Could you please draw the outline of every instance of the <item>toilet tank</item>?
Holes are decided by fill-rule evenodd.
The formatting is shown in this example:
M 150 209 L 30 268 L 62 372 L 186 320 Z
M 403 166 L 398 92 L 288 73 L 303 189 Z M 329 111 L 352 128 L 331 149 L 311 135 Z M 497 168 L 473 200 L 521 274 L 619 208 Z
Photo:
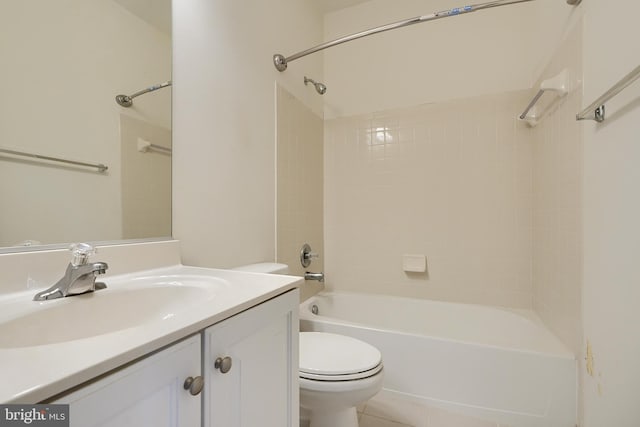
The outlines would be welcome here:
M 273 263 L 265 262 L 263 263 L 259 263 L 246 265 L 233 268 L 233 270 L 241 271 L 258 273 L 279 274 L 288 274 L 289 270 L 288 265 L 279 263 Z

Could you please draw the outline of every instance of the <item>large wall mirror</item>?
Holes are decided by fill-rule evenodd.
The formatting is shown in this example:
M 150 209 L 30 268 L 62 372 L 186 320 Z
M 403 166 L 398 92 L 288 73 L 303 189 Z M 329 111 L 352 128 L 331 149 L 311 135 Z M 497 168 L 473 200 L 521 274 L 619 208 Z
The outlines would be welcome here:
M 7 251 L 20 248 L 83 241 L 97 242 L 168 237 L 171 233 L 171 89 L 169 85 L 137 97 L 129 108 L 116 104 L 115 97 L 120 94 L 129 95 L 171 80 L 171 0 L 3 0 L 0 4 L 0 145 L 0 250 Z M 88 165 L 56 161 L 48 158 L 74 161 Z

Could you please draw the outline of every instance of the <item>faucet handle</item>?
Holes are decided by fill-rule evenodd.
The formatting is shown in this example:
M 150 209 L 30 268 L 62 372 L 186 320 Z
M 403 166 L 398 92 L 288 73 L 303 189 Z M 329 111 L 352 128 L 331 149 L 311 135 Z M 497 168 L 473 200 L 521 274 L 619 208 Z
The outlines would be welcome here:
M 97 252 L 97 249 L 91 245 L 86 243 L 77 243 L 70 245 L 69 249 L 72 253 L 72 259 L 71 264 L 75 267 L 86 264 L 88 261 L 89 257 Z
M 319 258 L 319 254 L 312 251 L 311 246 L 310 248 L 309 244 L 305 243 L 302 247 L 300 253 L 300 257 L 301 265 L 305 268 L 309 267 L 313 259 L 318 258 Z

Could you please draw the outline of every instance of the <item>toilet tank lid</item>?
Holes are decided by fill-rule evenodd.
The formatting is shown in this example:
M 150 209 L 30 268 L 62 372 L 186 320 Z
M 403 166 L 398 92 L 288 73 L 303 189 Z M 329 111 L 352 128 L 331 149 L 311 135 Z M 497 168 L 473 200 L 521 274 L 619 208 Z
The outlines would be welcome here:
M 246 265 L 233 268 L 233 270 L 249 272 L 263 273 L 278 274 L 287 274 L 289 270 L 288 265 L 279 263 L 263 262 L 265 263 L 259 263 Z

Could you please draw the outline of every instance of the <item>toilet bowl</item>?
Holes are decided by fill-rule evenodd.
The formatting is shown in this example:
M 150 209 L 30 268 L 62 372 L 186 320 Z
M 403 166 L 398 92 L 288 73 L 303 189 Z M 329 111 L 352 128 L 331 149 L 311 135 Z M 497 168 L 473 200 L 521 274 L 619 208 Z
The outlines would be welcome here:
M 356 407 L 365 402 L 379 392 L 382 386 L 383 371 L 381 354 L 376 348 L 362 341 L 346 336 L 322 332 L 300 332 L 300 362 L 299 369 L 300 405 L 309 413 L 310 427 L 358 427 Z
M 369 344 L 351 337 L 323 332 L 300 332 L 299 339 L 300 348 L 299 355 L 299 372 L 300 406 L 309 416 L 309 427 L 358 427 L 356 407 L 365 402 L 380 391 L 384 375 L 381 352 Z M 286 274 L 289 266 L 272 263 L 262 263 L 239 267 L 235 270 L 252 272 Z

